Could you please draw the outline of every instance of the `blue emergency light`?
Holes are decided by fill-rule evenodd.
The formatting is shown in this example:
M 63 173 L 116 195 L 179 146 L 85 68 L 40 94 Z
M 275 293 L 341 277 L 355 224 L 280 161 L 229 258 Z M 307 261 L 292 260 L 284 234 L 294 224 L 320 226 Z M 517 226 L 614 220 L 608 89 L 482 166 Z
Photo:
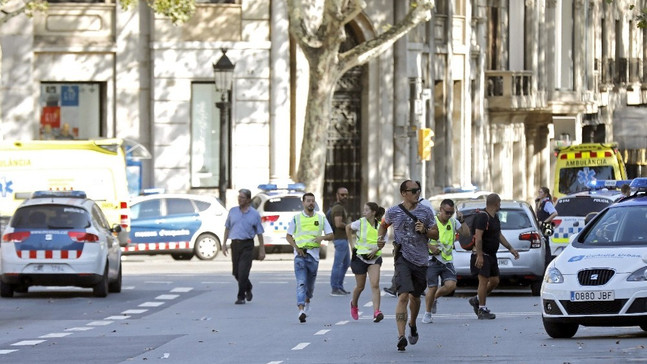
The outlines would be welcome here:
M 283 190 L 300 191 L 304 191 L 306 186 L 302 183 L 291 183 L 284 186 L 278 186 L 277 184 L 273 184 L 267 183 L 269 184 L 262 184 L 258 185 L 258 189 L 265 191 Z
M 43 190 L 39 191 L 34 191 L 31 198 L 56 198 L 60 197 L 71 198 L 79 198 L 84 199 L 88 197 L 84 191 L 64 190 L 58 190 L 60 191 L 52 190 Z
M 631 182 L 630 187 L 632 191 L 641 192 L 647 192 L 647 178 L 645 177 L 639 177 L 641 178 L 636 178 Z
M 633 182 L 630 180 L 592 180 L 587 183 L 587 187 L 593 190 L 597 190 L 605 188 L 608 189 L 617 189 L 621 188 L 621 187 L 626 184 L 628 185 Z

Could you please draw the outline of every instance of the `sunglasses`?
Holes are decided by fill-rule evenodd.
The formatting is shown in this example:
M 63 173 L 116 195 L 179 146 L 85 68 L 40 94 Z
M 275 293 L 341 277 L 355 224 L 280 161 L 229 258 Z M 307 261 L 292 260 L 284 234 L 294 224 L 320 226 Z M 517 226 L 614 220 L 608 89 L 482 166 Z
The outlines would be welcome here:
M 422 190 L 419 188 L 414 188 L 412 189 L 406 189 L 405 192 L 411 192 L 412 194 L 416 194 L 420 192 Z
M 446 214 L 451 216 L 452 215 L 456 212 L 452 210 L 451 211 L 443 210 L 445 209 L 440 209 L 442 212 Z

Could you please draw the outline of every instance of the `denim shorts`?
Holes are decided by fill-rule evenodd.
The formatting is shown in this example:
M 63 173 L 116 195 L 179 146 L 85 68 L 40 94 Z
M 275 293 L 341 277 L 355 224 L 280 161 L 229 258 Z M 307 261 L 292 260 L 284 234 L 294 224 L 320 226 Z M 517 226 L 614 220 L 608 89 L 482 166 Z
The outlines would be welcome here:
M 441 262 L 434 258 L 429 261 L 429 265 L 427 269 L 427 283 L 428 287 L 437 287 L 439 283 L 438 282 L 438 278 L 441 277 L 441 284 L 448 280 L 457 281 L 456 271 L 454 267 L 453 263 L 449 262 L 445 263 Z

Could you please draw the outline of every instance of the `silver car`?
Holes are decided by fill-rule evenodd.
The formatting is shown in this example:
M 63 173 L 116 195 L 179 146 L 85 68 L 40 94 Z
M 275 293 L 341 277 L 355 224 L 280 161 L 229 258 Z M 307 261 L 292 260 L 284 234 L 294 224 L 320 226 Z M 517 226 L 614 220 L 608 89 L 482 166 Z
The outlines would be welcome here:
M 545 240 L 540 232 L 540 228 L 536 221 L 534 211 L 528 203 L 521 201 L 503 200 L 498 215 L 501 222 L 501 230 L 506 239 L 518 252 L 520 257 L 517 261 L 502 244 L 500 246 L 497 255 L 501 281 L 514 284 L 529 285 L 534 296 L 539 296 L 546 263 L 545 250 Z M 470 260 L 472 252 L 461 248 L 460 240 L 455 241 L 454 263 L 457 273 L 459 284 L 477 280 L 471 273 L 470 268 Z M 466 218 L 466 223 L 470 224 L 470 218 L 479 210 L 483 211 L 485 207 L 485 201 L 470 201 L 457 204 L 457 208 Z M 459 239 L 471 239 L 471 237 L 462 237 Z

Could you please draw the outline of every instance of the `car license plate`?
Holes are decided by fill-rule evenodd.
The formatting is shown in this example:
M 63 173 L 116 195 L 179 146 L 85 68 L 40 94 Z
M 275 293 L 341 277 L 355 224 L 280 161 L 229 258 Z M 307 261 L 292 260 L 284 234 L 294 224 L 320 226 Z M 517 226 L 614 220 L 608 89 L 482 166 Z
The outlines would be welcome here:
M 498 259 L 498 265 L 501 266 L 505 266 L 509 265 L 510 261 L 509 259 Z
M 580 302 L 601 301 L 612 301 L 615 299 L 614 295 L 614 291 L 571 291 L 571 302 Z

